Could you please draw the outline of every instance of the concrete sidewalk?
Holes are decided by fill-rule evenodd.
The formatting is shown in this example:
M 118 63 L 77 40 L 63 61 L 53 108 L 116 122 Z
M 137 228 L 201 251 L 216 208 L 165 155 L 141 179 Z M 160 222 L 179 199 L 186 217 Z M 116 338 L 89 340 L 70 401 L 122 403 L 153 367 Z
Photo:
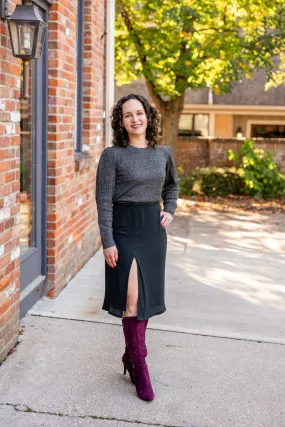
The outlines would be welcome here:
M 122 332 L 119 326 L 61 319 L 26 316 L 23 342 L 0 368 L 1 377 L 0 400 L 1 427 L 106 426 L 125 426 L 140 425 L 204 427 L 283 427 L 285 419 L 284 408 L 285 384 L 285 346 L 237 340 L 197 336 L 189 334 L 152 330 L 148 331 L 147 340 L 149 355 L 147 359 L 156 396 L 154 402 L 144 402 L 136 397 L 135 388 L 128 377 L 123 375 L 123 367 L 120 360 L 123 350 Z
M 201 211 L 190 216 L 178 214 L 168 230 L 168 244 L 166 268 L 166 304 L 167 310 L 163 315 L 150 318 L 149 328 L 206 335 L 285 344 L 285 215 L 266 217 L 262 215 L 254 214 L 247 216 Z M 116 324 L 120 324 L 120 320 L 101 310 L 104 293 L 104 252 L 100 250 L 71 281 L 55 300 L 47 299 L 41 300 L 30 310 L 30 314 Z
M 190 217 L 179 214 L 169 228 L 166 279 L 166 313 L 150 319 L 147 337 L 149 354 L 147 359 L 156 397 L 153 402 L 144 402 L 137 398 L 135 389 L 128 376 L 124 377 L 121 358 L 124 348 L 121 320 L 113 317 L 102 311 L 104 258 L 101 249 L 83 268 L 55 300 L 45 298 L 37 303 L 22 321 L 23 329 L 22 342 L 0 367 L 0 427 L 117 426 L 256 427 L 285 427 L 284 399 L 285 395 L 285 346 L 284 216 L 267 218 L 254 215 L 244 218 L 236 215 L 207 212 L 200 212 Z

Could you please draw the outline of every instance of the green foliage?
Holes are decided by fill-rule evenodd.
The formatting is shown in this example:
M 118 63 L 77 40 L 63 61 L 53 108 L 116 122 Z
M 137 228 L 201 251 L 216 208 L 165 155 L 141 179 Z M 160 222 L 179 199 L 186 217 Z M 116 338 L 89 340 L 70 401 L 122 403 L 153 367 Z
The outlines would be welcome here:
M 140 0 L 116 0 L 116 11 L 115 53 L 116 61 L 116 81 L 119 86 L 143 77 L 148 83 L 154 95 L 161 101 L 172 100 L 183 94 L 187 88 L 195 89 L 212 87 L 216 93 L 229 91 L 233 82 L 245 76 L 250 77 L 256 68 L 266 68 L 269 78 L 275 66 L 272 56 L 281 54 L 285 47 L 285 13 L 284 0 L 214 0 Z M 282 68 L 277 76 L 280 81 L 285 72 Z
M 209 196 L 226 196 L 230 194 L 238 194 L 242 193 L 243 187 L 243 181 L 235 168 L 219 168 L 215 167 L 199 168 L 192 169 L 190 173 L 186 174 L 183 171 L 181 167 L 177 168 L 181 179 L 180 184 L 180 196 L 193 196 L 191 195 L 199 194 Z
M 237 166 L 239 175 L 244 180 L 244 193 L 251 195 L 264 198 L 283 197 L 285 196 L 285 178 L 280 171 L 280 167 L 273 159 L 273 153 L 270 149 L 265 151 L 255 146 L 253 140 L 249 139 L 244 142 L 244 143 L 240 150 L 235 154 L 232 150 L 228 150 L 228 156 L 229 160 L 233 160 Z
M 230 168 L 206 167 L 208 168 L 194 168 L 189 173 L 185 173 L 181 167 L 177 168 L 180 179 L 180 196 L 191 196 L 197 194 L 209 196 L 226 196 L 230 194 L 242 194 L 251 195 L 260 198 L 280 198 L 285 197 L 285 177 L 280 171 L 280 167 L 273 159 L 273 154 L 271 150 L 265 151 L 255 146 L 253 140 L 247 139 L 239 151 L 235 154 L 232 150 L 228 150 L 228 159 L 234 161 L 235 166 Z
M 273 87 L 277 87 L 280 85 L 285 84 L 285 54 L 284 52 L 280 54 L 279 60 L 278 67 L 276 67 L 274 71 L 273 69 L 271 74 L 270 72 L 270 78 L 268 82 L 267 82 L 265 86 L 265 90 L 267 90 Z

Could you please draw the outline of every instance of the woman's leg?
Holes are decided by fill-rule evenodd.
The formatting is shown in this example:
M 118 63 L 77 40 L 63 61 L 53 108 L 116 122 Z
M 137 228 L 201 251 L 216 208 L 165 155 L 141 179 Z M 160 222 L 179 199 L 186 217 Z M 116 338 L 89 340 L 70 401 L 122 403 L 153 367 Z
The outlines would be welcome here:
M 131 267 L 129 276 L 127 297 L 126 310 L 123 314 L 122 322 L 128 351 L 128 356 L 130 364 L 127 369 L 129 370 L 132 380 L 135 384 L 138 397 L 144 400 L 154 400 L 154 395 L 147 365 L 145 360 L 147 356 L 147 348 L 145 342 L 145 338 L 147 322 L 146 320 L 135 320 L 138 312 L 138 284 L 137 263 L 134 257 Z M 126 363 L 125 355 L 122 362 Z
M 126 309 L 123 313 L 122 320 L 122 324 L 124 327 L 124 317 L 133 317 L 137 316 L 138 292 L 137 264 L 134 257 L 131 267 L 129 275 L 127 296 Z M 130 356 L 129 351 L 127 345 L 127 341 L 125 338 L 125 352 L 122 357 L 122 359 L 124 366 L 124 375 L 127 369 L 131 377 L 131 381 L 135 384 L 134 376 L 133 371 L 133 366 L 130 360 Z
M 135 258 L 134 257 L 130 270 L 128 284 L 127 299 L 126 306 L 126 310 L 123 314 L 123 318 L 126 317 L 137 316 L 138 312 L 138 278 L 137 263 Z

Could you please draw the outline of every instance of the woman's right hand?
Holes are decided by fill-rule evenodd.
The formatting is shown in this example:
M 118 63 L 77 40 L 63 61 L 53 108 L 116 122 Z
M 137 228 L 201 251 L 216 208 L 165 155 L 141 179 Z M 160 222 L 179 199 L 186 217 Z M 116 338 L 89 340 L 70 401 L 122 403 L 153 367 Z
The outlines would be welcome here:
M 103 250 L 104 256 L 106 261 L 111 268 L 113 268 L 117 266 L 116 261 L 118 261 L 118 251 L 116 246 L 114 246 L 104 249 Z

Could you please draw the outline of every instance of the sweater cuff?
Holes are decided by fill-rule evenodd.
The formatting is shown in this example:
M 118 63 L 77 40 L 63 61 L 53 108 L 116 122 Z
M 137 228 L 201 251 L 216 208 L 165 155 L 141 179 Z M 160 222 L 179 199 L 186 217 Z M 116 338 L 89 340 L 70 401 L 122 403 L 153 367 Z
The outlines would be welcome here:
M 173 217 L 175 212 L 175 211 L 177 207 L 177 204 L 175 203 L 170 203 L 169 201 L 164 203 L 164 209 L 163 209 L 164 211 L 170 213 Z
M 106 236 L 102 237 L 101 235 L 102 245 L 103 245 L 103 249 L 106 249 L 113 246 L 116 246 L 115 242 L 112 236 Z

